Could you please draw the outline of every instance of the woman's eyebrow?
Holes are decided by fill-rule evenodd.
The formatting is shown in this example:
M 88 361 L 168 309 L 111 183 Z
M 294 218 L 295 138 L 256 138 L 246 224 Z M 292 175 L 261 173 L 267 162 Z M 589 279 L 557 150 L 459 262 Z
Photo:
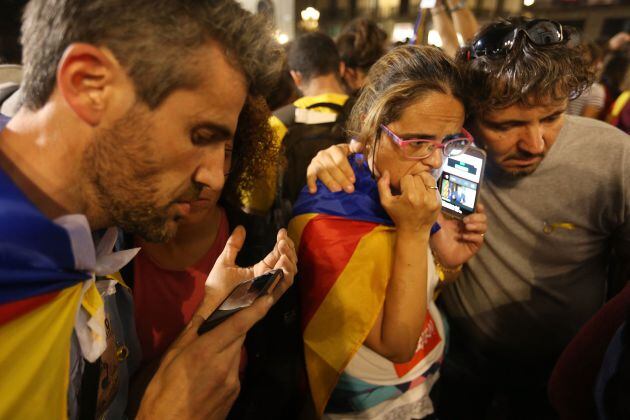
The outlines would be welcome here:
M 444 136 L 443 141 L 448 140 L 455 138 L 457 138 L 466 137 L 464 133 L 462 132 L 456 132 L 458 133 L 450 134 Z
M 431 134 L 421 133 L 407 133 L 399 135 L 400 138 L 404 140 L 419 139 L 435 140 L 436 136 Z

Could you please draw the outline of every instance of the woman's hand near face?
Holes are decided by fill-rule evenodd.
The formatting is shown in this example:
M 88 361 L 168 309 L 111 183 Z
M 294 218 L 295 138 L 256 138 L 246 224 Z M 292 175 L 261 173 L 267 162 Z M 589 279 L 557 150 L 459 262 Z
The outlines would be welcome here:
M 378 182 L 378 186 L 381 203 L 384 208 L 392 219 L 398 231 L 405 231 L 428 232 L 438 216 L 441 206 L 435 190 L 428 187 L 435 187 L 435 181 L 429 173 L 422 173 L 418 175 L 406 175 L 401 178 L 400 185 L 401 195 L 392 195 L 390 187 L 390 174 L 386 170 Z
M 394 248 L 394 258 L 391 277 L 388 283 L 384 305 L 373 327 L 365 341 L 366 346 L 394 363 L 405 363 L 411 360 L 416 351 L 426 316 L 427 304 L 427 256 L 430 230 L 438 215 L 440 206 L 435 190 L 427 187 L 436 185 L 434 179 L 427 173 L 416 175 L 406 175 L 401 178 L 400 184 L 401 194 L 394 196 L 390 191 L 390 174 L 386 170 L 378 182 L 379 193 L 382 205 L 393 220 L 396 227 L 396 240 Z

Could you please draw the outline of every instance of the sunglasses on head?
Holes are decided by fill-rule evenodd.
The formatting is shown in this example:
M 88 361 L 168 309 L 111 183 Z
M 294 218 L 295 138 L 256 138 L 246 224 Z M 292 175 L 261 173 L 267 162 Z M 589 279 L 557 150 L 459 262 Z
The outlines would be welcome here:
M 557 44 L 564 42 L 563 26 L 559 23 L 554 21 L 543 19 L 534 19 L 517 24 L 507 23 L 500 25 L 489 30 L 479 37 L 469 48 L 467 54 L 467 59 L 471 60 L 479 57 L 486 56 L 492 59 L 506 56 L 508 52 L 512 49 L 519 34 L 523 33 L 529 42 L 537 46 L 545 46 Z

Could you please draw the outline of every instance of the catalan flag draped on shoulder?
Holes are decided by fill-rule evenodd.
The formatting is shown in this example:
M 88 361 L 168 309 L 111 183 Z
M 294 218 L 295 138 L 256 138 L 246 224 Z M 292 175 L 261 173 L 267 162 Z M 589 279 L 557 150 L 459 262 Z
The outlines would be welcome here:
M 2 375 L 0 379 L 0 418 L 65 418 L 70 360 L 70 340 L 75 322 L 76 313 L 83 294 L 83 281 L 92 277 L 89 273 L 75 268 L 76 263 L 69 234 L 66 229 L 48 219 L 36 209 L 6 175 L 0 171 L 0 371 Z M 87 235 L 91 239 L 88 228 Z
M 70 215 L 51 221 L 38 210 L 4 172 L 0 171 L 0 410 L 0 419 L 60 419 L 68 417 L 68 394 L 72 332 L 76 329 L 82 352 L 86 358 L 96 359 L 105 347 L 102 299 L 94 286 L 92 271 L 97 263 L 89 225 L 83 215 Z M 0 115 L 0 131 L 9 120 Z M 79 321 L 80 307 L 83 315 Z
M 294 217 L 289 226 L 289 234 L 298 246 L 303 338 L 307 371 L 312 395 L 317 413 L 332 418 L 339 416 L 346 418 L 356 415 L 379 417 L 401 405 L 408 405 L 409 400 L 428 399 L 428 390 L 435 379 L 443 351 L 443 327 L 438 310 L 431 300 L 417 352 L 412 361 L 405 364 L 394 364 L 363 345 L 383 305 L 394 259 L 395 227 L 380 203 L 377 185 L 362 155 L 354 155 L 349 158 L 356 177 L 355 193 L 331 192 L 320 182 L 317 194 L 311 195 L 304 189 L 294 207 Z M 429 279 L 428 296 L 432 296 L 438 280 L 429 251 Z M 429 414 L 432 410 L 429 399 L 428 407 L 416 407 L 418 412 Z M 437 223 L 431 231 L 439 229 Z

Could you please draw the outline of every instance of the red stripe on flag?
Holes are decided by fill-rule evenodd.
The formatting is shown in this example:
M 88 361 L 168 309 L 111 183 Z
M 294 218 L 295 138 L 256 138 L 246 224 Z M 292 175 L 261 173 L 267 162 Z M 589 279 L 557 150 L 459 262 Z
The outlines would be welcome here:
M 53 300 L 60 292 L 59 290 L 44 294 L 0 305 L 0 325 L 4 324 Z
M 360 240 L 379 225 L 375 223 L 351 220 L 338 216 L 318 215 L 309 221 L 302 232 L 298 255 L 300 279 L 299 283 L 302 311 L 302 326 L 304 330 L 351 258 Z

